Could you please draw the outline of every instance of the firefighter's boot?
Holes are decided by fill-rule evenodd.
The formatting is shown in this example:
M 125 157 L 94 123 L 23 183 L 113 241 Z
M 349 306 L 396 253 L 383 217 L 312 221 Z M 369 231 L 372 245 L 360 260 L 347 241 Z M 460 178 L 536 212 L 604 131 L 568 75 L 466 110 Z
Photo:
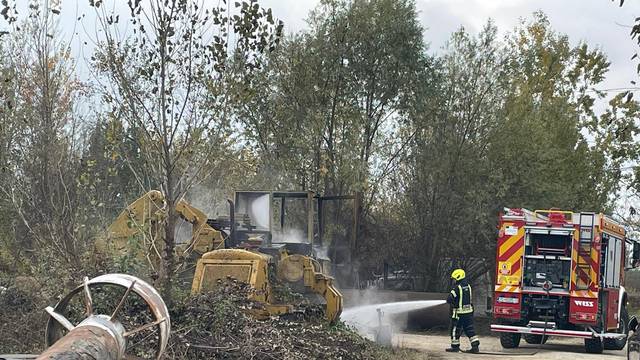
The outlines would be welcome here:
M 450 348 L 446 348 L 445 351 L 448 352 L 460 352 L 460 346 L 458 345 L 451 345 L 451 347 Z
M 473 336 L 471 339 L 471 345 L 472 347 L 469 352 L 472 353 L 478 353 L 480 352 L 479 347 L 480 342 L 476 336 Z

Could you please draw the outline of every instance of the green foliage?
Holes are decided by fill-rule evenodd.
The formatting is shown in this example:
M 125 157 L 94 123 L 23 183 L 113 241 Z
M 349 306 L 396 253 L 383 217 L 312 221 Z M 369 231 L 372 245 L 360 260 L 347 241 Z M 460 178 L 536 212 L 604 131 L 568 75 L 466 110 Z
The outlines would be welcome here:
M 329 243 L 329 256 L 354 263 L 362 280 L 381 273 L 384 262 L 408 272 L 421 289 L 441 290 L 451 266 L 464 266 L 474 278 L 492 266 L 497 214 L 503 206 L 613 212 L 621 184 L 640 193 L 640 170 L 624 171 L 639 158 L 637 119 L 640 109 L 631 91 L 612 96 L 603 112 L 595 108 L 606 96 L 597 90 L 610 66 L 605 54 L 583 43 L 575 44 L 555 31 L 546 15 L 536 12 L 501 38 L 491 21 L 477 35 L 460 28 L 438 54 L 428 53 L 414 0 L 323 0 L 308 16 L 308 30 L 282 37 L 282 23 L 254 0 L 217 4 L 179 0 L 152 0 L 159 12 L 150 17 L 143 1 L 131 1 L 126 13 L 111 12 L 102 1 L 93 1 L 101 28 L 98 48 L 90 64 L 98 77 L 89 85 L 78 80 L 70 50 L 55 32 L 52 10 L 36 6 L 23 22 L 17 22 L 11 3 L 0 5 L 0 15 L 16 30 L 0 38 L 0 272 L 50 278 L 66 285 L 78 276 L 117 270 L 151 277 L 155 270 L 137 256 L 144 241 L 132 236 L 126 254 L 102 257 L 95 254 L 94 242 L 128 203 L 150 189 L 162 189 L 170 207 L 183 196 L 213 216 L 227 212 L 224 200 L 235 188 L 313 190 L 326 195 L 358 193 L 363 205 L 355 210 L 351 204 L 325 209 L 326 239 L 349 238 L 356 231 L 359 239 L 354 254 L 339 254 L 339 244 Z M 167 242 L 159 274 L 169 279 L 178 272 L 172 250 L 176 214 L 170 209 L 163 237 Z M 357 211 L 361 225 L 354 230 L 347 215 Z M 182 297 L 182 290 L 168 287 L 169 296 Z M 120 37 L 124 22 L 132 32 Z M 288 299 L 289 289 L 280 289 Z
M 342 1 L 325 1 L 309 16 L 310 32 L 289 36 L 278 50 L 272 53 L 267 64 L 257 77 L 253 87 L 244 89 L 236 100 L 238 117 L 242 122 L 245 137 L 256 147 L 261 160 L 258 174 L 276 186 L 318 190 L 328 194 L 345 193 L 351 191 L 376 191 L 370 183 L 380 171 L 379 167 L 390 160 L 386 157 L 378 159 L 384 152 L 401 141 L 397 139 L 392 140 L 385 134 L 393 133 L 394 123 L 390 118 L 402 111 L 417 80 L 414 75 L 419 72 L 425 61 L 422 30 L 415 16 L 415 5 L 410 1 L 377 0 L 356 2 Z
M 142 244 L 141 235 L 135 235 L 128 238 L 126 252 L 121 254 L 114 254 L 112 259 L 114 266 L 113 272 L 133 274 L 138 274 L 142 275 L 145 271 L 145 266 L 148 264 L 139 258 L 139 254 L 143 253 L 142 251 Z
M 495 135 L 496 150 L 492 155 L 497 161 L 498 173 L 503 175 L 498 181 L 504 184 L 513 184 L 520 189 L 514 190 L 507 187 L 502 195 L 505 203 L 515 203 L 528 207 L 539 208 L 552 206 L 576 210 L 606 211 L 611 209 L 609 196 L 616 191 L 617 180 L 603 159 L 609 154 L 602 141 L 590 146 L 582 131 L 595 116 L 590 105 L 594 99 L 588 94 L 592 86 L 602 81 L 609 64 L 603 54 L 598 51 L 589 51 L 584 43 L 572 49 L 566 37 L 553 32 L 548 21 L 544 15 L 537 13 L 535 19 L 518 27 L 506 44 L 513 50 L 508 59 L 511 82 L 503 113 L 504 120 Z M 509 153 L 518 157 L 499 161 L 503 153 Z M 613 175 L 613 181 L 607 179 Z
M 254 0 L 213 5 L 207 2 L 196 2 L 184 0 L 151 0 L 147 2 L 128 1 L 129 12 L 121 14 L 117 9 L 105 10 L 100 1 L 91 1 L 90 5 L 98 9 L 101 36 L 97 41 L 101 44 L 92 60 L 100 80 L 103 104 L 109 109 L 108 122 L 115 128 L 107 127 L 105 149 L 110 156 L 106 161 L 107 170 L 117 168 L 120 157 L 128 167 L 121 175 L 127 176 L 127 171 L 136 178 L 136 187 L 145 192 L 154 188 L 162 189 L 166 202 L 168 215 L 162 226 L 163 245 L 158 251 L 162 258 L 158 271 L 168 296 L 172 294 L 171 285 L 177 267 L 174 253 L 177 216 L 174 205 L 196 184 L 209 176 L 223 162 L 216 160 L 224 156 L 233 145 L 232 132 L 227 112 L 228 100 L 227 89 L 237 82 L 245 82 L 259 65 L 263 54 L 274 49 L 281 35 L 282 23 L 275 20 L 270 9 L 264 9 Z M 132 32 L 120 39 L 120 18 L 131 26 Z M 242 64 L 233 75 L 229 73 L 227 64 L 232 60 Z M 127 142 L 114 138 L 111 131 L 128 134 Z
M 504 42 L 496 38 L 497 29 L 490 23 L 475 37 L 462 30 L 454 33 L 430 79 L 410 125 L 416 133 L 408 158 L 388 186 L 406 190 L 392 197 L 388 203 L 400 209 L 399 216 L 386 209 L 380 209 L 378 218 L 370 226 L 372 238 L 390 239 L 388 228 L 397 231 L 396 240 L 384 260 L 424 278 L 423 287 L 433 290 L 446 288 L 447 274 L 454 265 L 467 268 L 472 277 L 481 275 L 491 268 L 495 243 L 494 228 L 498 212 L 504 206 L 536 209 L 556 207 L 577 211 L 611 211 L 620 185 L 622 163 L 638 156 L 633 137 L 638 131 L 632 120 L 638 105 L 633 101 L 626 103 L 620 96 L 613 98 L 605 114 L 594 114 L 593 103 L 603 95 L 591 89 L 602 81 L 609 65 L 603 53 L 589 49 L 585 43 L 572 47 L 566 36 L 555 33 L 545 15 L 537 12 L 532 20 L 524 21 L 511 32 Z M 376 252 L 376 246 L 384 247 L 385 243 L 376 241 L 367 254 Z

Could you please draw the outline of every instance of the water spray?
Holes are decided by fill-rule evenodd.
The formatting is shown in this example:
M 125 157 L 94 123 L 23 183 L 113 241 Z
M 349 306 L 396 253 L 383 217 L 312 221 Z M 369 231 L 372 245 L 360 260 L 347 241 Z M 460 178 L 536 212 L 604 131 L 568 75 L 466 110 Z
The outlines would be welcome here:
M 447 303 L 443 300 L 424 300 L 422 301 L 410 301 L 365 305 L 349 308 L 344 310 L 341 316 L 341 320 L 358 331 L 361 336 L 368 337 L 373 336 L 373 340 L 382 345 L 387 346 L 392 346 L 393 328 L 389 322 L 390 316 L 407 313 L 412 311 L 421 310 Z M 540 347 L 537 351 L 524 353 L 518 352 L 488 352 L 484 351 L 480 353 L 481 355 L 504 356 L 534 356 L 540 351 Z
M 392 346 L 393 328 L 392 319 L 394 315 L 405 314 L 416 310 L 420 310 L 444 304 L 445 300 L 423 300 L 419 301 L 412 301 L 385 303 L 359 306 L 350 308 L 344 310 L 341 316 L 341 320 L 358 331 L 361 336 L 368 337 L 383 345 L 388 346 Z
M 385 325 L 383 321 L 384 314 L 381 308 L 377 308 L 376 310 L 378 314 L 378 327 L 376 332 L 375 341 L 379 344 L 385 346 L 392 346 L 393 330 L 390 325 Z

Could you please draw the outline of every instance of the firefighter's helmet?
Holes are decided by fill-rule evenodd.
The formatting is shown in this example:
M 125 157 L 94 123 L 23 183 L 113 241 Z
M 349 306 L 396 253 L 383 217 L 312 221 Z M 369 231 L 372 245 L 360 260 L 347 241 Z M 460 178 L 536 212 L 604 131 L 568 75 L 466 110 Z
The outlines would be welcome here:
M 451 277 L 457 281 L 459 281 L 465 278 L 465 271 L 461 269 L 457 269 L 452 272 Z

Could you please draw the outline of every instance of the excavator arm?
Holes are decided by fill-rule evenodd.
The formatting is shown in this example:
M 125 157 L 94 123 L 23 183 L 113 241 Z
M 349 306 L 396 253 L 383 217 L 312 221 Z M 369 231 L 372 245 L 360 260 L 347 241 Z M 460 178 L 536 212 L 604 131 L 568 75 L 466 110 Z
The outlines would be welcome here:
M 321 272 L 320 264 L 312 258 L 304 256 L 304 284 L 313 291 L 323 296 L 326 302 L 326 309 L 325 316 L 330 323 L 335 323 L 339 318 L 341 314 L 343 306 L 342 301 L 343 300 L 342 295 L 333 284 L 333 278 Z
M 206 214 L 200 210 L 192 206 L 184 200 L 180 200 L 176 205 L 176 211 L 181 217 L 183 219 L 193 225 L 192 232 L 192 238 L 188 246 L 184 251 L 185 254 L 192 250 L 201 255 L 209 251 L 224 248 L 224 239 L 221 232 L 209 226 L 207 222 L 208 218 Z
M 145 238 L 145 247 L 148 249 L 158 236 L 159 232 L 157 226 L 166 217 L 164 197 L 160 191 L 152 190 L 137 199 L 127 206 L 110 225 L 107 230 L 106 236 L 97 240 L 96 247 L 101 251 L 113 251 L 116 253 L 128 253 L 130 249 L 129 239 L 134 236 L 142 233 L 150 235 L 150 239 Z M 145 255 L 138 254 L 141 258 Z
M 122 211 L 113 223 L 108 227 L 107 238 L 115 247 L 116 251 L 125 251 L 128 245 L 128 239 L 135 235 L 148 231 L 155 237 L 161 238 L 162 232 L 154 227 L 167 217 L 165 197 L 160 191 L 152 190 L 133 202 Z M 193 250 L 200 255 L 212 250 L 224 248 L 224 239 L 221 233 L 207 224 L 207 216 L 203 212 L 189 204 L 184 200 L 180 200 L 175 207 L 177 214 L 184 220 L 192 225 L 192 237 L 187 245 L 178 247 L 179 255 L 184 256 Z
M 135 235 L 144 229 L 145 224 L 155 221 L 159 221 L 163 219 L 165 215 L 165 206 L 164 197 L 160 191 L 152 190 L 142 196 L 130 204 L 123 210 L 112 224 L 108 227 L 108 237 L 112 239 L 123 238 L 127 238 Z
M 279 262 L 278 267 L 278 272 L 280 278 L 289 282 L 295 282 L 303 280 L 304 286 L 324 298 L 326 303 L 325 316 L 330 323 L 334 323 L 339 319 L 343 306 L 343 300 L 342 295 L 334 285 L 332 277 L 327 275 L 322 272 L 320 264 L 314 259 L 308 256 L 297 254 L 289 255 L 285 253 Z

